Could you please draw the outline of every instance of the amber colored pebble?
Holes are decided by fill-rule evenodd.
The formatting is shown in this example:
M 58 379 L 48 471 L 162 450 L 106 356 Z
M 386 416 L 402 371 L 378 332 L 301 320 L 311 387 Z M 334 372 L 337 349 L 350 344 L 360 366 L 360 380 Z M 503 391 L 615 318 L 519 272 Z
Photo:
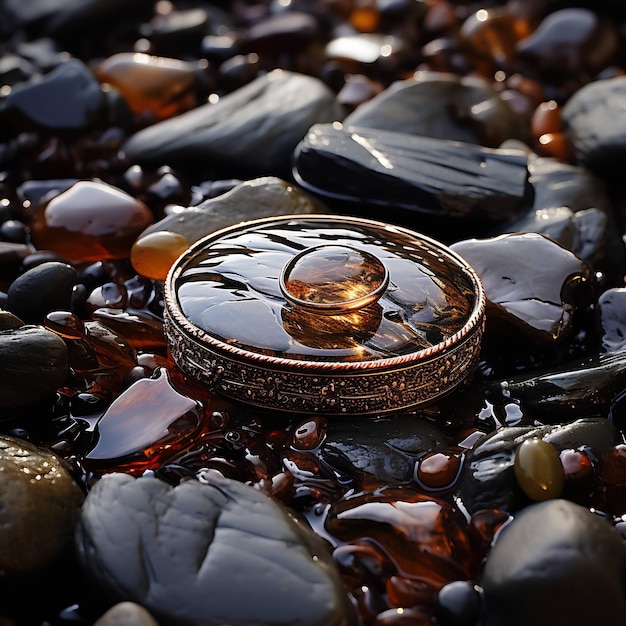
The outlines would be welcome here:
M 564 161 L 568 161 L 572 160 L 573 154 L 572 147 L 568 138 L 564 133 L 559 132 L 557 133 L 547 133 L 542 135 L 538 138 L 537 145 L 538 151 L 545 155 Z
M 326 431 L 326 425 L 325 421 L 316 417 L 302 422 L 294 429 L 292 437 L 292 444 L 296 449 L 303 450 L 310 450 L 316 448 L 321 442 Z
M 540 103 L 534 112 L 531 121 L 531 131 L 534 137 L 538 138 L 542 135 L 548 133 L 554 133 L 561 132 L 562 128 L 562 119 L 561 110 L 558 104 L 555 100 L 551 100 Z
M 163 281 L 175 260 L 189 247 L 189 243 L 183 235 L 167 231 L 157 231 L 139 238 L 133 245 L 130 252 L 130 260 L 135 270 L 142 276 L 155 280 Z
M 431 585 L 426 581 L 398 576 L 391 576 L 386 583 L 386 591 L 388 600 L 391 605 L 397 607 L 404 607 L 418 605 L 429 605 L 433 603 L 438 592 L 438 588 Z
M 454 482 L 458 475 L 461 463 L 461 455 L 441 452 L 434 452 L 426 455 L 418 462 L 416 472 L 417 481 L 426 488 L 431 489 L 442 489 L 451 486 Z
M 514 66 L 515 56 L 515 43 L 526 30 L 520 26 L 519 20 L 515 20 L 506 10 L 495 8 L 487 10 L 481 8 L 465 20 L 460 31 L 462 42 L 470 60 L 476 68 L 477 71 L 485 76 L 493 76 L 498 69 L 508 70 Z
M 514 472 L 518 483 L 526 495 L 533 500 L 540 501 L 556 498 L 560 495 L 564 487 L 565 475 L 558 452 L 551 444 L 535 437 L 526 440 L 517 448 L 514 465 Z
M 357 5 L 351 13 L 349 20 L 352 26 L 358 31 L 362 33 L 372 33 L 376 31 L 380 20 L 380 16 L 374 3 L 362 3 Z
M 31 237 L 33 245 L 38 249 L 52 251 L 74 264 L 100 261 L 106 259 L 127 259 L 131 247 L 136 239 L 153 221 L 153 216 L 149 208 L 142 202 L 114 186 L 98 181 L 79 181 L 35 211 L 31 224 Z
M 141 53 L 120 52 L 106 59 L 95 68 L 95 74 L 99 81 L 113 86 L 121 93 L 134 113 L 139 114 L 149 111 L 156 120 L 163 120 L 193 108 L 197 103 L 195 68 L 193 64 L 183 60 L 153 56 Z

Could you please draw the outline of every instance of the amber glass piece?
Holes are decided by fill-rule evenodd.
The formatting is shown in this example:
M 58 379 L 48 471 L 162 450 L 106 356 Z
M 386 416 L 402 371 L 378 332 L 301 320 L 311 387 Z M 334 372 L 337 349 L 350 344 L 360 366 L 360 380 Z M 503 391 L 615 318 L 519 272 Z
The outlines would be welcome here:
M 352 26 L 358 31 L 364 33 L 370 33 L 375 32 L 379 24 L 380 18 L 375 2 L 369 2 L 361 0 L 363 1 L 358 2 L 350 14 L 349 20 Z
M 200 404 L 195 400 L 181 394 L 171 386 L 166 370 L 160 369 L 155 372 L 155 377 L 139 380 L 118 396 L 97 423 L 98 440 L 95 446 L 85 457 L 85 466 L 91 469 L 118 469 L 122 467 L 129 473 L 140 472 L 150 467 L 155 468 L 162 464 L 164 460 L 189 443 L 201 424 L 202 413 Z
M 85 263 L 99 261 L 105 259 L 127 259 L 132 246 L 139 234 L 152 223 L 153 215 L 145 204 L 113 186 L 98 181 L 79 181 L 41 207 L 35 212 L 31 224 L 31 238 L 36 248 L 55 252 L 72 263 Z
M 325 529 L 333 536 L 343 541 L 351 541 L 365 536 L 382 548 L 398 569 L 400 575 L 421 580 L 436 588 L 452 580 L 469 577 L 468 566 L 471 559 L 471 552 L 466 523 L 462 516 L 445 502 L 428 496 L 392 490 L 376 494 L 365 494 L 345 499 L 332 506 L 325 523 Z
M 167 231 L 157 231 L 141 237 L 133 244 L 130 253 L 130 259 L 134 268 L 140 275 L 155 280 L 164 281 L 169 270 L 174 261 L 189 247 L 189 243 L 183 235 Z
M 550 100 L 540 103 L 534 112 L 531 121 L 531 132 L 536 139 L 547 133 L 557 133 L 562 131 L 562 118 L 561 109 L 555 100 Z
M 462 42 L 470 61 L 483 76 L 492 77 L 497 70 L 508 72 L 514 71 L 516 58 L 515 43 L 527 33 L 524 24 L 517 20 L 503 8 L 482 9 L 481 8 L 465 20 L 460 31 Z
M 70 365 L 78 372 L 85 376 L 90 372 L 94 375 L 104 372 L 109 376 L 121 382 L 125 374 L 137 364 L 135 350 L 123 337 L 107 326 L 97 321 L 90 320 L 83 322 L 73 313 L 61 311 L 55 311 L 47 315 L 44 321 L 44 326 L 65 339 L 70 352 Z
M 559 454 L 551 444 L 539 438 L 526 439 L 517 449 L 514 464 L 515 475 L 520 486 L 529 498 L 540 501 L 559 497 L 563 489 L 565 477 Z
M 405 607 L 419 605 L 431 605 L 434 601 L 439 587 L 434 587 L 427 582 L 417 579 L 413 579 L 400 576 L 392 576 L 387 580 L 386 587 L 387 596 L 391 606 L 400 607 Z
M 99 321 L 124 338 L 134 348 L 138 350 L 152 350 L 163 349 L 167 346 L 163 328 L 163 322 L 147 311 L 139 310 L 126 311 L 113 308 L 98 308 L 92 314 L 93 321 Z
M 142 53 L 121 52 L 113 55 L 100 63 L 93 71 L 100 82 L 110 84 L 120 92 L 134 113 L 139 114 L 149 111 L 156 120 L 163 120 L 193 108 L 197 103 L 195 69 L 194 65 L 186 61 L 170 58 L 154 56 Z
M 420 459 L 416 466 L 416 477 L 418 484 L 428 489 L 444 489 L 452 486 L 456 480 L 460 472 L 462 456 L 458 454 L 442 452 L 432 452 Z
M 299 450 L 310 450 L 319 446 L 323 440 L 326 431 L 327 423 L 323 418 L 313 417 L 300 423 L 294 428 L 292 436 L 292 446 Z
M 538 150 L 541 154 L 555 158 L 564 161 L 571 161 L 574 155 L 571 143 L 568 137 L 563 133 L 559 132 L 557 133 L 547 133 L 540 136 L 536 144 Z

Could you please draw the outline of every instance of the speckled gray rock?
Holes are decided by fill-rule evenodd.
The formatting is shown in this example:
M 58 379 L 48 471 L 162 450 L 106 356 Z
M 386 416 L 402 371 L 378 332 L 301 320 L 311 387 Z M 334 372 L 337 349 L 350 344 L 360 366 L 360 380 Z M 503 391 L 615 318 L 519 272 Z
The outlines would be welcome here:
M 188 480 L 175 487 L 152 477 L 133 478 L 123 474 L 106 474 L 91 490 L 85 502 L 76 535 L 77 556 L 86 574 L 93 579 L 99 592 L 114 602 L 129 600 L 142 604 L 162 625 L 203 626 L 224 624 L 253 625 L 340 625 L 353 623 L 354 614 L 326 544 L 312 531 L 293 519 L 284 507 L 253 488 L 206 470 L 199 481 Z
M 333 93 L 320 79 L 283 70 L 275 70 L 224 96 L 215 104 L 205 104 L 183 114 L 148 127 L 131 136 L 124 146 L 124 150 L 131 159 L 143 163 L 162 163 L 184 165 L 203 172 L 215 168 L 229 176 L 240 177 L 242 173 L 284 176 L 288 173 L 294 148 L 313 124 L 341 120 L 344 114 Z
M 267 217 L 296 214 L 305 214 L 329 212 L 321 202 L 307 195 L 294 185 L 275 177 L 262 177 L 240 183 L 231 190 L 215 198 L 211 198 L 196 206 L 187 208 L 166 217 L 146 229 L 141 236 L 154 232 L 165 231 L 178 233 L 184 236 L 190 244 L 218 230 L 245 221 Z
M 40 326 L 25 325 L 0 331 L 0 405 L 0 409 L 13 409 L 33 404 L 55 392 L 65 381 L 69 373 L 68 358 L 68 350 L 64 341 L 56 334 Z
M 408 79 L 394 83 L 378 95 L 361 105 L 343 121 L 346 125 L 395 131 L 414 135 L 472 143 L 496 147 L 509 138 L 526 139 L 526 132 L 520 119 L 486 80 L 479 77 L 462 77 L 452 74 L 430 71 L 420 71 Z
M 580 89 L 567 101 L 562 112 L 564 130 L 572 142 L 578 160 L 603 178 L 611 177 L 622 174 L 621 163 L 626 155 L 626 109 L 623 104 L 626 99 L 626 76 L 617 76 L 612 78 L 591 82 Z
M 560 499 L 533 505 L 520 512 L 510 524 L 501 532 L 488 556 L 480 582 L 484 595 L 484 614 L 479 626 L 545 626 L 587 624 L 626 624 L 626 586 L 624 575 L 626 568 L 626 546 L 620 534 L 605 520 L 579 505 Z
M 3 478 L 0 493 L 0 580 L 37 574 L 71 549 L 73 533 L 84 497 L 82 492 L 58 457 L 48 451 L 16 438 L 0 435 L 0 474 Z
M 539 437 L 555 446 L 558 451 L 586 446 L 600 459 L 611 447 L 620 441 L 620 431 L 605 418 L 588 418 L 574 421 L 568 424 L 551 425 L 536 427 L 502 427 L 478 441 L 475 447 L 467 455 L 458 489 L 458 494 L 470 514 L 482 509 L 495 507 L 512 514 L 530 503 L 519 486 L 514 474 L 515 451 L 524 440 Z

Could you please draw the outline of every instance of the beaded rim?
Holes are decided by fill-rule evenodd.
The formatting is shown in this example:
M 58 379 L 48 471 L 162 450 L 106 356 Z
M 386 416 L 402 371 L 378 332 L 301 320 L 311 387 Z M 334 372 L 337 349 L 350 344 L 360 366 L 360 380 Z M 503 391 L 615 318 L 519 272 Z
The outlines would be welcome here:
M 164 295 L 165 307 L 173 323 L 191 338 L 215 352 L 247 364 L 256 363 L 265 368 L 290 369 L 294 374 L 312 372 L 331 372 L 356 373 L 364 371 L 381 371 L 420 363 L 443 355 L 475 331 L 482 333 L 486 303 L 486 296 L 480 279 L 473 268 L 460 256 L 446 246 L 427 236 L 406 228 L 373 220 L 348 216 L 326 214 L 292 215 L 264 218 L 242 222 L 219 230 L 197 241 L 175 261 L 169 271 L 164 284 Z M 190 322 L 178 305 L 175 288 L 177 279 L 189 261 L 199 253 L 207 244 L 237 231 L 272 223 L 281 224 L 292 221 L 311 223 L 328 221 L 380 228 L 409 236 L 424 241 L 435 248 L 462 269 L 470 280 L 475 296 L 475 302 L 471 313 L 463 327 L 443 341 L 428 347 L 407 354 L 375 360 L 350 362 L 330 361 L 308 361 L 267 355 L 243 349 L 220 340 Z

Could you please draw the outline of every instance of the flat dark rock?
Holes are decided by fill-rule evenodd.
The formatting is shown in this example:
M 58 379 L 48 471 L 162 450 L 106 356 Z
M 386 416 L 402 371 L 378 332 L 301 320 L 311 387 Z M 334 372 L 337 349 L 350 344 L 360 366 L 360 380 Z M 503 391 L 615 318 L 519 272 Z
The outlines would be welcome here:
M 480 626 L 553 626 L 557 624 L 626 624 L 626 586 L 624 580 L 626 565 L 626 547 L 620 534 L 604 519 L 592 513 L 586 508 L 566 500 L 552 500 L 531 506 L 520 513 L 500 534 L 488 557 L 480 583 L 484 591 L 485 609 Z
M 498 221 L 512 218 L 518 211 L 528 193 L 526 156 L 522 151 L 492 149 L 474 144 L 410 135 L 405 133 L 334 124 L 317 124 L 311 128 L 305 139 L 299 144 L 295 154 L 294 177 L 303 187 L 322 196 L 371 206 L 401 208 L 416 212 L 458 218 L 462 217 Z
M 296 146 L 313 124 L 343 119 L 343 113 L 332 91 L 317 78 L 282 70 L 275 70 L 228 94 L 214 104 L 206 104 L 183 114 L 148 127 L 131 136 L 124 146 L 124 150 L 131 159 L 140 163 L 176 164 L 206 171 L 215 168 L 237 178 L 243 173 L 285 176 L 289 170 L 292 154 Z
M 107 474 L 95 485 L 86 498 L 76 536 L 78 558 L 86 574 L 93 579 L 100 594 L 106 594 L 112 603 L 128 599 L 144 606 L 162 626 L 209 626 L 229 623 L 244 626 L 281 625 L 345 625 L 353 623 L 354 614 L 327 547 L 319 536 L 295 521 L 282 506 L 253 488 L 207 470 L 200 481 L 188 480 L 175 487 L 155 478 L 145 477 L 137 479 L 125 474 Z

